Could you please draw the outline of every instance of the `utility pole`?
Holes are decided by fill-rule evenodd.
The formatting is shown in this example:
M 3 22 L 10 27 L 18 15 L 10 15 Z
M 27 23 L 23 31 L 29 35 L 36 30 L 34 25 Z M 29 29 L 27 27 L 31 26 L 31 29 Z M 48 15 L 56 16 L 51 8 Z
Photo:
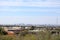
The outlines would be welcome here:
M 57 14 L 56 21 L 57 26 L 58 24 L 58 16 Z

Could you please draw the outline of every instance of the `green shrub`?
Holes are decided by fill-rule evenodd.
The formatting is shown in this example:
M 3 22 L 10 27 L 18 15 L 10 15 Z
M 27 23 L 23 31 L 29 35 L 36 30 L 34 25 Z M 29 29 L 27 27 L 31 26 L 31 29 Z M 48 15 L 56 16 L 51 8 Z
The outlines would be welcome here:
M 3 28 L 0 27 L 0 35 L 6 35 L 8 33 L 6 32 L 5 32 Z

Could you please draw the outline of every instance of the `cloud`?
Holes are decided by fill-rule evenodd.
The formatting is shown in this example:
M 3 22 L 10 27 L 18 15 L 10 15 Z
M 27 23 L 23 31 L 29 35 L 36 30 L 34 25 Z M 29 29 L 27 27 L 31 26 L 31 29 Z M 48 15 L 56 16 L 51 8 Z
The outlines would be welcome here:
M 0 11 L 12 12 L 20 12 L 18 11 L 23 12 L 47 12 L 56 11 L 58 10 L 54 10 L 44 9 L 0 9 Z
M 3 1 L 1 2 L 0 0 L 0 6 L 32 6 L 43 7 L 55 7 L 60 6 L 60 2 L 9 2 L 5 1 L 7 2 Z
M 4 12 L 2 11 L 7 12 L 50 12 L 59 13 L 60 9 L 38 9 L 30 8 L 32 9 L 28 8 L 24 8 L 26 9 L 20 8 L 13 9 L 11 8 L 0 8 L 0 12 Z
M 22 2 L 24 0 L 0 0 L 1 1 L 7 1 L 10 2 L 8 1 L 13 2 L 19 1 L 17 2 Z
M 44 1 L 42 2 L 46 1 L 53 2 L 51 1 L 56 2 L 54 1 L 59 2 L 60 0 L 0 0 L 1 1 L 13 1 L 17 2 L 15 1 L 22 2 L 41 2 Z

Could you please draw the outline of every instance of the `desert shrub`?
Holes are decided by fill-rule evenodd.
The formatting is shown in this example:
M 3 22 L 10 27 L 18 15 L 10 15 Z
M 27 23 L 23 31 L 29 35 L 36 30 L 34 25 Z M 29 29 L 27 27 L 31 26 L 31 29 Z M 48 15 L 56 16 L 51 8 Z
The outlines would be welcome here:
M 3 35 L 7 35 L 8 33 L 5 31 L 3 31 Z
M 20 32 L 20 36 L 26 36 L 24 35 L 28 34 L 28 30 L 24 30 Z
M 28 34 L 24 36 L 24 40 L 37 40 L 36 35 L 30 34 Z
M 3 28 L 0 27 L 0 35 L 4 34 L 3 33 Z
M 0 40 L 17 40 L 17 38 L 15 36 L 3 35 L 0 37 Z
M 17 36 L 18 35 L 11 35 L 13 36 L 9 35 L 0 35 L 0 40 L 60 40 L 60 34 L 58 35 L 54 35 L 56 34 L 52 35 L 50 32 L 50 31 L 43 32 L 43 31 L 35 33 L 37 34 L 32 34 L 31 32 L 31 34 L 27 32 L 29 31 L 25 30 L 21 32 L 21 34 Z
M 4 31 L 4 29 L 0 27 L 0 35 L 6 35 L 7 33 L 8 32 Z

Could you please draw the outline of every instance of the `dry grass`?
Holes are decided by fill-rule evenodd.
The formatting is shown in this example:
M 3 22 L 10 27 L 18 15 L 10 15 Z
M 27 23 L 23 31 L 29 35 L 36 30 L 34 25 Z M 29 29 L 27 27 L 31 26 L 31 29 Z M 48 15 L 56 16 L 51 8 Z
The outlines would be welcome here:
M 24 36 L 17 35 L 19 36 L 13 35 L 0 35 L 0 40 L 60 40 L 60 35 L 51 35 L 50 33 L 46 32 L 47 33 L 41 32 L 40 33 L 34 34 L 27 34 Z

